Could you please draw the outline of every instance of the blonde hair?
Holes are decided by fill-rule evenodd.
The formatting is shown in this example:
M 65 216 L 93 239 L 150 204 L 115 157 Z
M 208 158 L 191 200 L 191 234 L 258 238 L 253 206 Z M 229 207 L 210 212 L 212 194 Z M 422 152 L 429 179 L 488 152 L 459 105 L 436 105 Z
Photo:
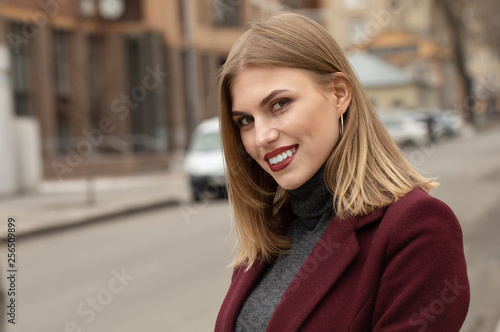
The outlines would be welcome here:
M 230 113 L 232 108 L 230 90 L 231 84 L 242 68 L 250 66 L 278 66 L 304 69 L 313 74 L 313 78 L 320 84 L 331 82 L 335 76 L 341 76 L 352 88 L 352 100 L 344 116 L 344 133 L 326 162 L 325 175 L 326 186 L 333 195 L 335 212 L 340 219 L 367 214 L 378 208 L 386 206 L 405 195 L 416 186 L 428 191 L 438 185 L 430 179 L 424 178 L 408 163 L 388 134 L 373 108 L 360 82 L 345 56 L 331 35 L 319 24 L 301 15 L 285 13 L 255 24 L 240 37 L 233 47 L 219 73 L 219 113 L 221 128 L 221 137 L 227 169 L 227 184 L 229 197 L 233 210 L 239 246 L 238 252 L 233 262 L 234 266 L 246 264 L 248 269 L 257 259 L 271 261 L 290 246 L 290 240 L 283 235 L 279 210 L 287 198 L 287 193 L 246 152 L 242 143 L 238 127 L 233 121 Z

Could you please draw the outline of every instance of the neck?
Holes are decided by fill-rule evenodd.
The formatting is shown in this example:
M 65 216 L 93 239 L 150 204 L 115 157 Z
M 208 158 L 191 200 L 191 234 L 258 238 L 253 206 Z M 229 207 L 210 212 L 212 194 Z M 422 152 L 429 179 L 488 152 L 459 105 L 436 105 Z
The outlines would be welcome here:
M 333 196 L 326 187 L 324 179 L 324 175 L 325 165 L 323 165 L 313 177 L 300 187 L 294 190 L 289 191 L 290 201 L 294 214 L 300 218 L 304 222 L 308 225 L 308 228 L 315 226 L 325 212 L 333 207 Z

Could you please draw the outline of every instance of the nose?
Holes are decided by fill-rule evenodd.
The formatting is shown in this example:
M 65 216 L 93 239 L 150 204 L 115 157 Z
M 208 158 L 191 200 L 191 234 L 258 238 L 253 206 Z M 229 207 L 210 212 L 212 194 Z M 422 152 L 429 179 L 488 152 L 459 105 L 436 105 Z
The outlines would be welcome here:
M 271 121 L 262 120 L 255 123 L 256 145 L 260 147 L 265 147 L 279 138 L 279 131 L 272 125 Z

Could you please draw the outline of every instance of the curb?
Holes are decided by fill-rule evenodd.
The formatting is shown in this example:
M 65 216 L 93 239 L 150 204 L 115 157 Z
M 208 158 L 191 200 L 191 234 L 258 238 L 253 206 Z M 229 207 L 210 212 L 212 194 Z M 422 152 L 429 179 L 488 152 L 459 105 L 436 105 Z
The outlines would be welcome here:
M 27 238 L 54 233 L 56 232 L 70 229 L 80 227 L 105 220 L 122 216 L 146 211 L 166 207 L 179 205 L 184 202 L 179 199 L 170 199 L 166 200 L 159 200 L 147 203 L 139 204 L 132 206 L 124 207 L 120 209 L 111 210 L 102 212 L 92 213 L 57 223 L 48 224 L 32 227 L 25 230 L 16 230 L 15 234 L 17 239 L 22 238 Z M 7 234 L 0 234 L 0 241 L 7 241 Z

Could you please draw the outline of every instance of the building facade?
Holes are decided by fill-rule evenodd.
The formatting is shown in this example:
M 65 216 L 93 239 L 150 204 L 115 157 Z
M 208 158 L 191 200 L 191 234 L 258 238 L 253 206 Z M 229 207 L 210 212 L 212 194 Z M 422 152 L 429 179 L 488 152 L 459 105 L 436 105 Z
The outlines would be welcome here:
M 450 37 L 445 19 L 432 0 L 329 0 L 325 8 L 327 20 L 323 23 L 345 50 L 362 50 L 378 56 L 408 72 L 417 80 L 433 86 L 440 96 L 439 107 L 443 109 L 450 108 L 461 111 L 464 101 L 476 104 L 476 113 L 481 113 L 493 108 L 500 109 L 500 57 L 480 36 L 488 31 L 480 30 L 481 23 L 471 14 L 479 4 L 473 2 L 467 3 L 463 11 L 466 35 L 463 41 L 467 68 L 474 82 L 474 89 L 465 97 L 460 88 L 460 82 L 454 62 L 454 55 L 450 47 Z
M 168 160 L 168 151 L 185 146 L 185 133 L 177 128 L 184 128 L 182 90 L 175 91 L 184 76 L 176 68 L 181 67 L 183 48 L 181 39 L 161 31 L 152 13 L 151 5 L 162 6 L 165 13 L 176 12 L 178 2 L 146 1 L 78 1 L 56 0 L 45 1 L 29 0 L 10 0 L 0 5 L 0 21 L 10 56 L 13 103 L 12 112 L 16 118 L 35 118 L 40 128 L 40 140 L 44 177 L 62 179 L 92 172 L 113 174 L 166 167 Z M 170 20 L 166 31 L 175 31 L 180 21 Z

